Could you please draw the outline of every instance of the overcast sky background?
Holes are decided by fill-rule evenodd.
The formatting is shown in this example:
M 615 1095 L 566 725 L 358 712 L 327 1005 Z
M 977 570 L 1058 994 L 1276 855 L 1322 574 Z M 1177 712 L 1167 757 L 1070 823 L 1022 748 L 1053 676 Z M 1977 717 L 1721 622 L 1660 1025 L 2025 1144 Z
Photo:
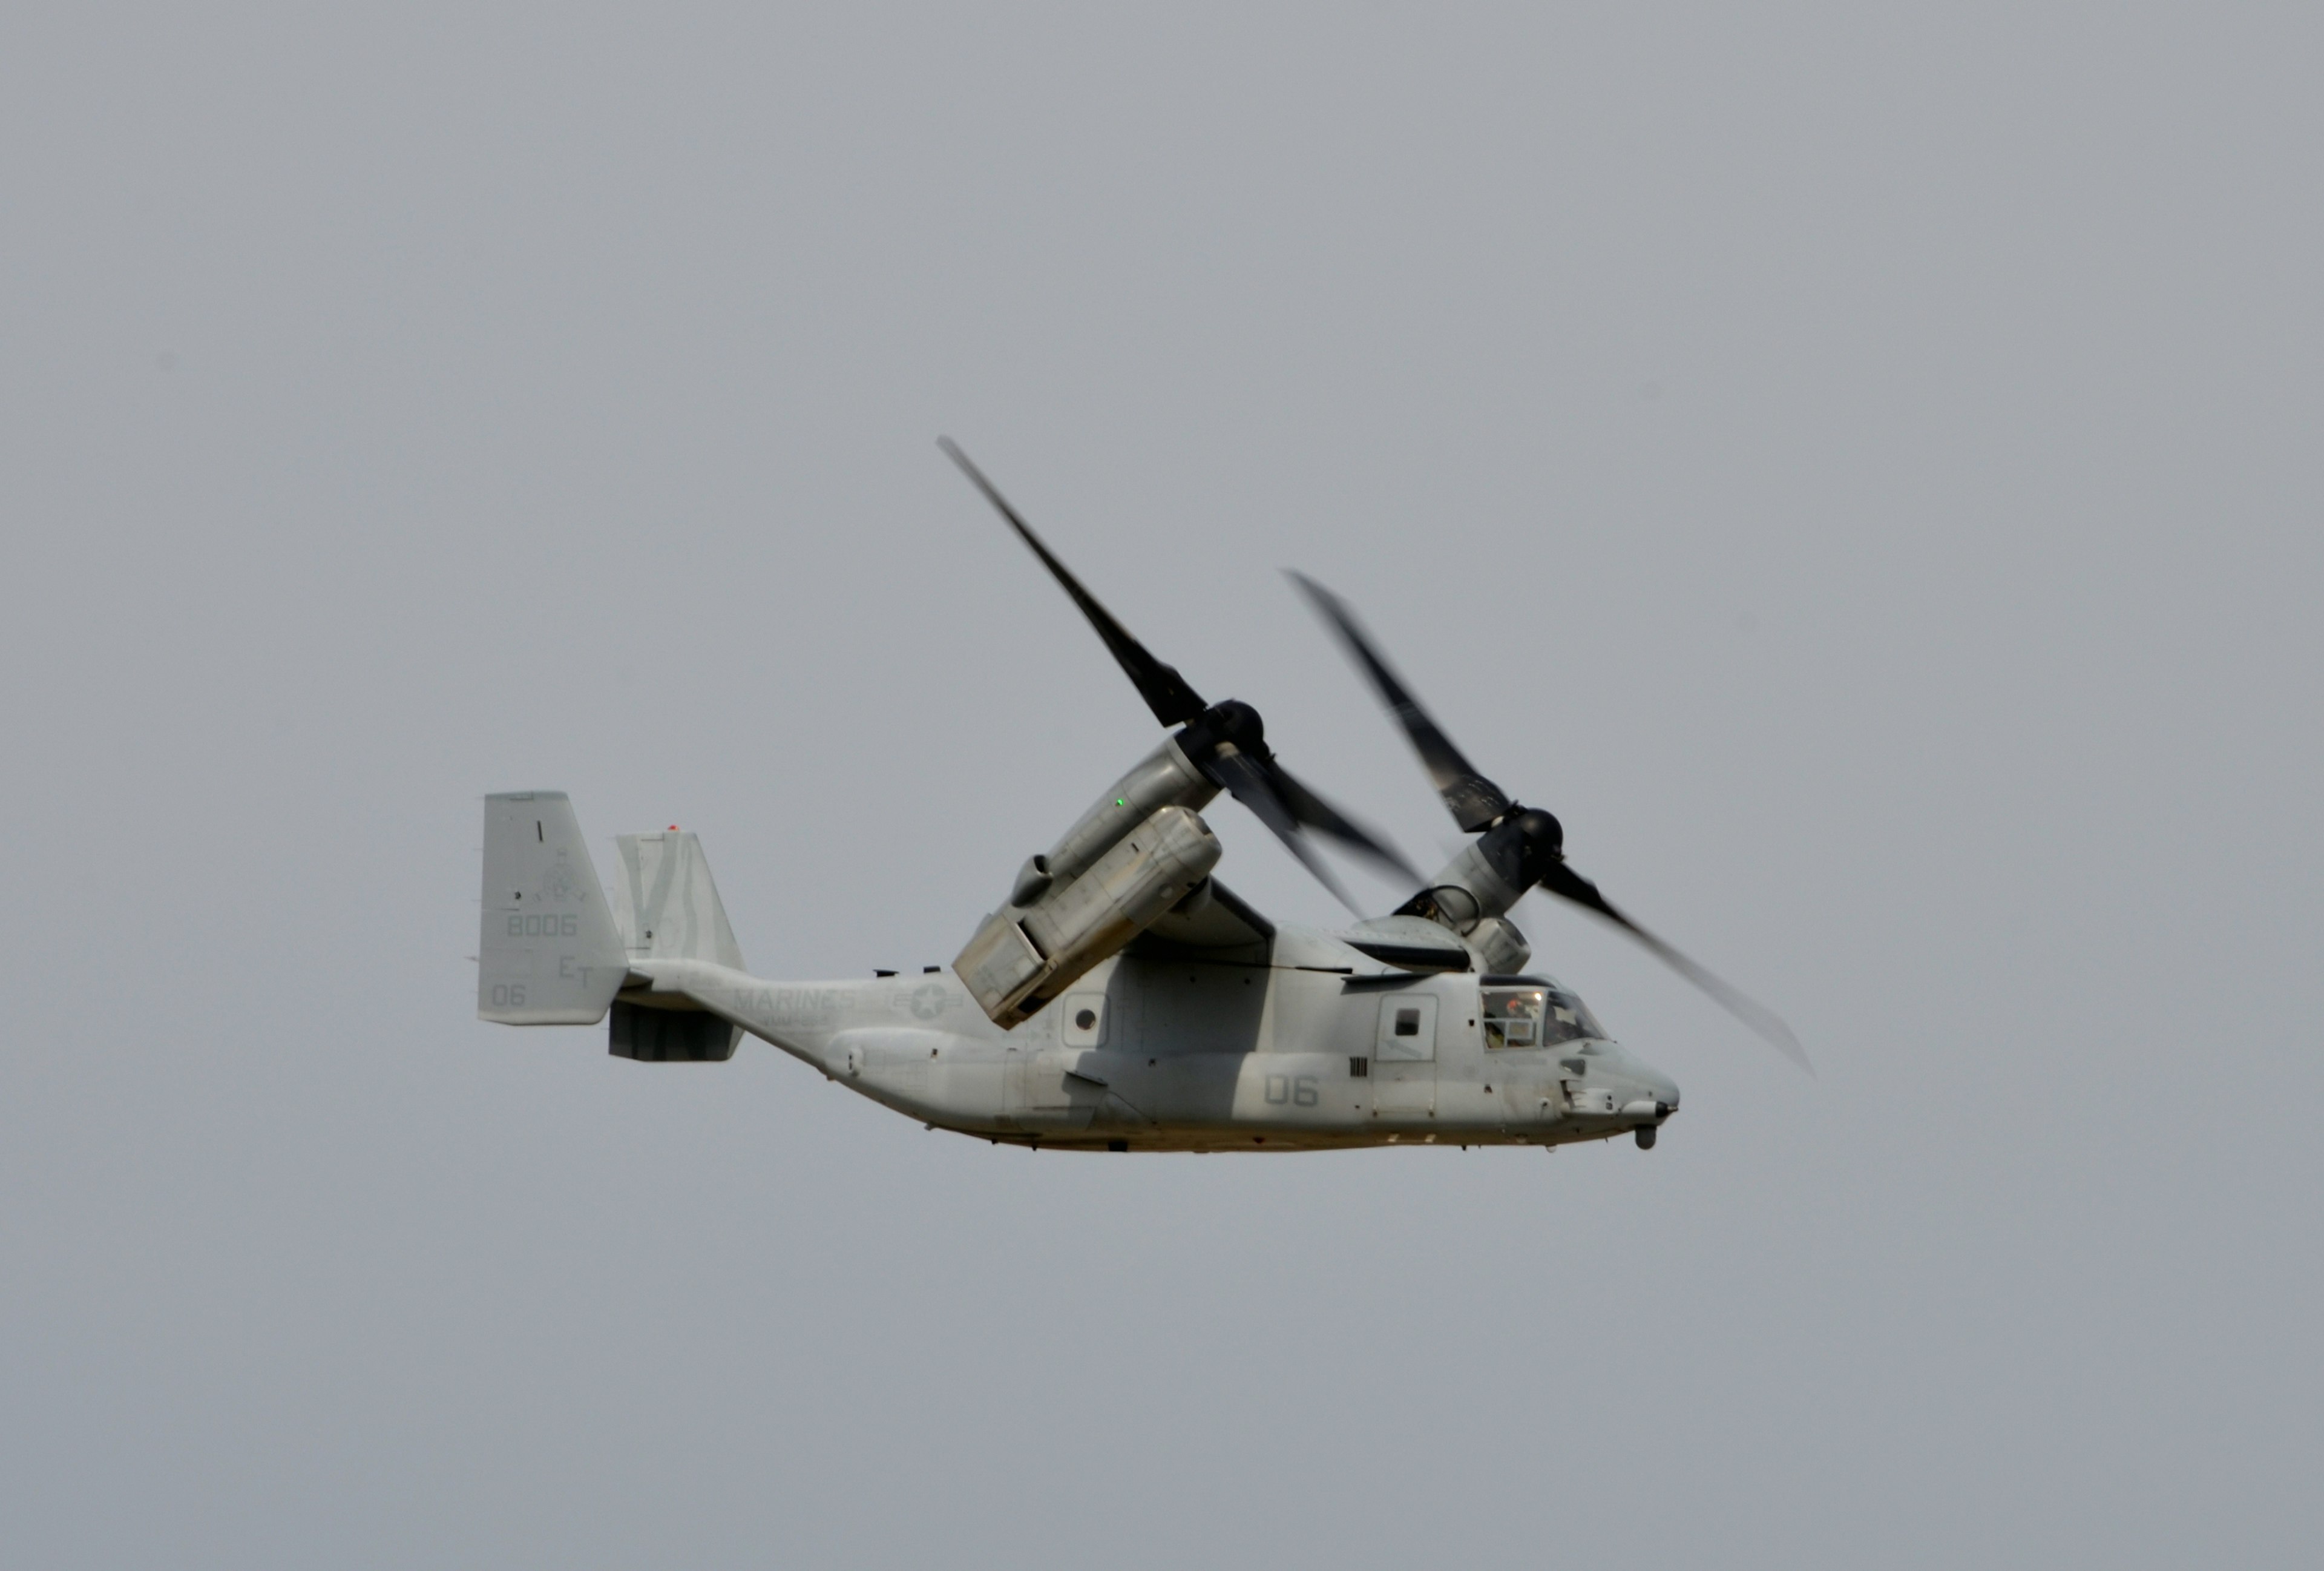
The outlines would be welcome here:
M 15 826 L 0 919 L 0 1538 L 17 1566 L 1117 1564 L 2312 1565 L 2323 1534 L 2319 1195 L 2324 494 L 2324 14 L 2314 6 L 2011 5 L 1176 9 L 1143 19 L 1083 7 L 9 6 L 0 20 L 0 452 L 7 482 L 0 798 Z M 598 1030 L 507 1030 L 472 1018 L 482 793 L 567 789 L 592 840 L 676 822 L 700 831 L 752 969 L 805 978 L 947 961 L 1012 874 L 1157 735 L 1097 641 L 932 445 L 961 439 L 1120 615 L 1205 694 L 1259 702 L 1286 761 L 1433 864 L 1452 832 L 1403 746 L 1277 570 L 1298 565 L 1351 598 L 1484 769 L 1564 818 L 1573 860 L 1629 909 L 1791 1018 L 1820 1066 L 1811 1081 L 1619 938 L 1566 911 L 1526 917 L 1537 956 L 1687 1093 L 1659 1148 L 1119 1160 L 1020 1152 L 923 1132 L 756 1043 L 722 1067 L 613 1061 Z M 1333 922 L 1337 909 L 1239 808 L 1220 806 L 1227 880 L 1280 920 Z

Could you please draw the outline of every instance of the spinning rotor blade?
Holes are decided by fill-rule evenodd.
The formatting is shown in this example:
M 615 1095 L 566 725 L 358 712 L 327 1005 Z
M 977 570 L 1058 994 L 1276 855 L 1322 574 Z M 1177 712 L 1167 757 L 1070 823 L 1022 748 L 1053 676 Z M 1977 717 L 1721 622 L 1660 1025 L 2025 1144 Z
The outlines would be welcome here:
M 1810 1074 L 1815 1073 L 1801 1044 L 1785 1021 L 1623 914 L 1563 859 L 1563 829 L 1552 814 L 1519 807 L 1469 762 L 1372 645 L 1350 606 L 1314 580 L 1294 570 L 1290 576 L 1328 621 L 1409 738 L 1444 802 L 1463 832 L 1494 829 L 1494 838 L 1522 834 L 1522 876 L 1535 888 L 1585 908 L 1618 926 Z
M 1207 763 L 1204 772 L 1257 816 L 1314 876 L 1358 917 L 1364 914 L 1300 832 L 1299 821 L 1278 790 L 1269 773 L 1280 775 L 1279 765 L 1271 771 L 1246 753 L 1233 752 L 1216 757 Z
M 1351 610 L 1330 591 L 1300 572 L 1288 573 L 1326 618 L 1373 685 L 1386 707 L 1406 732 L 1435 787 L 1462 831 L 1473 833 L 1483 829 L 1511 810 L 1513 804 L 1497 785 L 1479 773 L 1406 687 L 1364 634 Z
M 1177 738 L 1190 762 L 1207 778 L 1251 810 L 1314 875 L 1358 916 L 1364 914 L 1315 853 L 1302 828 L 1311 828 L 1418 884 L 1424 881 L 1416 869 L 1381 837 L 1354 822 L 1290 775 L 1265 744 L 1262 721 L 1254 708 L 1231 699 L 1207 706 L 1174 668 L 1157 659 L 1118 622 L 1051 552 L 992 484 L 948 437 L 937 443 L 1032 550 L 1083 612 L 1164 726 L 1184 726 Z
M 1425 884 L 1425 877 L 1395 848 L 1379 836 L 1353 821 L 1291 775 L 1278 762 L 1274 764 L 1275 781 L 1294 818 L 1305 827 L 1334 838 L 1351 851 L 1402 877 L 1415 886 Z
M 1167 726 L 1181 725 L 1200 716 L 1206 706 L 1174 668 L 1157 659 L 1102 606 L 1049 550 L 998 490 L 950 438 L 939 438 L 938 445 L 990 502 L 1039 559 L 1086 616 L 1161 724 Z
M 1594 883 L 1560 860 L 1551 863 L 1535 887 L 1591 910 L 1623 929 L 1813 1077 L 1813 1067 L 1794 1033 L 1779 1016 L 1743 993 L 1623 914 L 1604 898 Z

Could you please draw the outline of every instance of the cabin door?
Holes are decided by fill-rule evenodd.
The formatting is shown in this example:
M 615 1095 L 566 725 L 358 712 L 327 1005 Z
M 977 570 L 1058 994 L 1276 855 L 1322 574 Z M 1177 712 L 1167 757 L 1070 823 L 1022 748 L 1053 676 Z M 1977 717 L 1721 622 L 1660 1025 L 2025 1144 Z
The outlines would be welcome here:
M 1378 1030 L 1370 1067 L 1372 1112 L 1376 1121 L 1397 1123 L 1425 1122 L 1434 1118 L 1435 1104 L 1437 998 L 1431 993 L 1390 993 L 1381 997 Z

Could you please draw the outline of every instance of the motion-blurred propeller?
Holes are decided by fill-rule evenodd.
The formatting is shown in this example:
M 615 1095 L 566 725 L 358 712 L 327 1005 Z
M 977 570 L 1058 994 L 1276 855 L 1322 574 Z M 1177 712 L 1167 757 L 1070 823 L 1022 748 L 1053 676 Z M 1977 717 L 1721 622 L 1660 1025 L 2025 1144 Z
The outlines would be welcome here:
M 1623 914 L 1564 859 L 1562 825 L 1546 810 L 1522 807 L 1473 767 L 1379 653 L 1346 603 L 1313 579 L 1296 571 L 1289 574 L 1323 615 L 1413 744 L 1431 781 L 1462 831 L 1484 836 L 1480 845 L 1497 873 L 1517 890 L 1537 889 L 1596 913 L 1626 931 L 1809 1073 L 1814 1070 L 1794 1031 L 1777 1016 Z M 1405 908 L 1408 914 L 1425 914 L 1434 902 L 1425 891 Z
M 1256 708 L 1234 699 L 1207 705 L 1175 668 L 1156 658 L 1075 578 L 960 448 L 946 437 L 937 443 L 1032 550 L 1084 615 L 1162 725 L 1176 726 L 1178 747 L 1204 776 L 1254 813 L 1326 888 L 1360 916 L 1361 912 L 1316 853 L 1303 830 L 1313 830 L 1417 885 L 1425 881 L 1416 869 L 1384 839 L 1330 805 L 1286 770 L 1265 743 L 1263 721 Z

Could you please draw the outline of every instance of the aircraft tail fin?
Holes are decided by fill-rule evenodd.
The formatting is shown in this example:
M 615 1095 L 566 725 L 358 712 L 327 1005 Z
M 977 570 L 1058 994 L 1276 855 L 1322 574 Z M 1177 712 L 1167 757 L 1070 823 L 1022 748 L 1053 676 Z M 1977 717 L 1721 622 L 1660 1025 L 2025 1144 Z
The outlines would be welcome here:
M 595 1023 L 604 1017 L 627 973 L 629 955 L 595 873 L 566 792 L 538 791 L 496 794 L 486 797 L 478 1003 L 478 1017 L 494 1022 L 522 1025 Z
M 740 971 L 745 966 L 696 835 L 673 830 L 664 834 L 619 836 L 613 918 L 631 959 L 691 959 L 710 961 Z

